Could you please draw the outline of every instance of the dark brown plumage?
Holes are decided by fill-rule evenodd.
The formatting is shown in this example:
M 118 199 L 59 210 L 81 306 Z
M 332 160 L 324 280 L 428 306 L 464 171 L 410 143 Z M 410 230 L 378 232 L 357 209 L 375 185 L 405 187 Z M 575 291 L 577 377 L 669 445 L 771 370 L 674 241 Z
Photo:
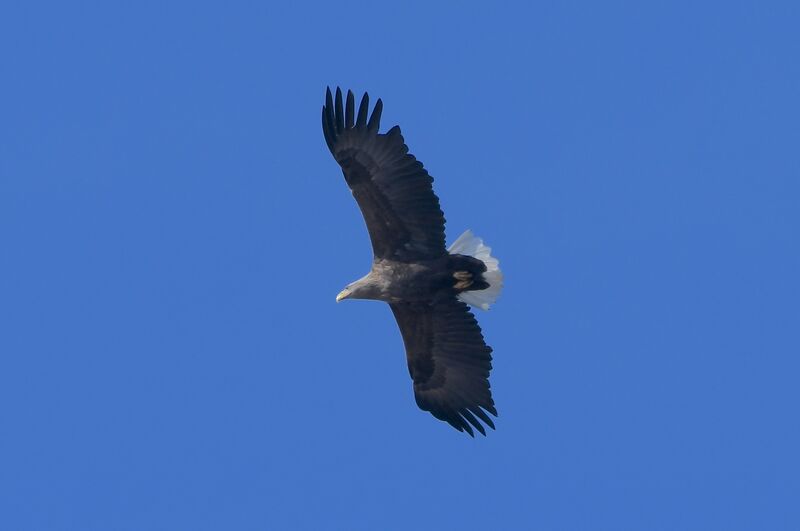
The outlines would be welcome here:
M 416 401 L 419 407 L 461 431 L 474 435 L 473 428 L 485 435 L 484 425 L 495 428 L 489 414 L 497 416 L 488 379 L 492 365 L 491 348 L 485 343 L 476 319 L 461 298 L 485 307 L 498 295 L 499 284 L 485 303 L 473 295 L 503 281 L 497 263 L 480 240 L 467 233 L 456 244 L 476 251 L 462 254 L 445 248 L 444 217 L 432 186 L 433 179 L 409 151 L 398 126 L 382 134 L 378 132 L 383 105 L 379 99 L 368 120 L 369 98 L 364 94 L 356 115 L 354 95 L 348 90 L 345 103 L 338 88 L 334 99 L 329 88 L 322 111 L 322 125 L 327 146 L 342 169 L 345 179 L 363 214 L 372 243 L 374 258 L 371 273 L 347 287 L 336 299 L 355 298 L 382 300 L 389 303 L 402 334 Z

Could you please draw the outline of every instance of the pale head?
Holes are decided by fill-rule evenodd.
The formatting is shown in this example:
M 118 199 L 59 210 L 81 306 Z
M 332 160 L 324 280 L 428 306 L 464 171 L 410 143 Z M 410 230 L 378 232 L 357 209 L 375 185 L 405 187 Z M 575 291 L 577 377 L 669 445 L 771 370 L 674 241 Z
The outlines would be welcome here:
M 372 271 L 360 279 L 348 285 L 337 295 L 336 300 L 337 303 L 345 299 L 367 299 L 382 300 L 381 291 L 377 282 L 372 276 Z

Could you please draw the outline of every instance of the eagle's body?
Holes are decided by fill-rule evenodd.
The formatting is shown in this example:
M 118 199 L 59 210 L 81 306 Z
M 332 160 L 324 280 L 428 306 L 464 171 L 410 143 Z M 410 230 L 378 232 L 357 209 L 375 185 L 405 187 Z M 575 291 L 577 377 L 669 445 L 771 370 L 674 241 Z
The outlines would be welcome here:
M 417 262 L 401 262 L 389 259 L 375 259 L 368 275 L 346 287 L 341 298 L 351 298 L 380 300 L 388 303 L 411 302 L 428 302 L 457 296 L 461 291 L 455 287 L 458 283 L 453 275 L 460 272 L 466 282 L 472 277 L 479 277 L 486 269 L 482 262 L 472 257 L 447 254 L 439 258 Z
M 369 231 L 374 257 L 370 272 L 344 289 L 337 297 L 337 302 L 345 298 L 379 300 L 389 303 L 400 328 L 406 349 L 409 372 L 414 382 L 415 399 L 420 408 L 472 435 L 474 428 L 485 434 L 482 423 L 495 428 L 487 413 L 497 416 L 488 381 L 492 349 L 485 344 L 480 328 L 466 303 L 486 309 L 496 300 L 502 286 L 502 277 L 497 260 L 490 255 L 490 249 L 467 230 L 449 249 L 445 248 L 444 217 L 431 185 L 433 180 L 421 164 L 410 154 L 397 125 L 384 134 L 378 134 L 382 103 L 379 99 L 368 122 L 368 95 L 363 96 L 356 119 L 353 93 L 348 91 L 346 105 L 342 101 L 341 91 L 337 89 L 335 102 L 329 89 L 322 113 L 323 130 L 328 147 L 342 168 L 345 179 L 360 207 Z

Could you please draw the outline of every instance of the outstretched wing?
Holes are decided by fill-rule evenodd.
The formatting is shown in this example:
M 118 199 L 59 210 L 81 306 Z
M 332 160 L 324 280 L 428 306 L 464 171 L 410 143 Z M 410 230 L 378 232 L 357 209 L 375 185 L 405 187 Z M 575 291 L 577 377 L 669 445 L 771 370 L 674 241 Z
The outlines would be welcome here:
M 342 168 L 345 179 L 361 210 L 367 225 L 375 257 L 405 261 L 435 258 L 445 254 L 444 217 L 437 198 L 432 189 L 433 180 L 421 163 L 410 154 L 398 126 L 393 127 L 385 134 L 378 133 L 382 104 L 379 98 L 368 121 L 369 102 L 368 95 L 364 93 L 356 118 L 353 92 L 348 91 L 344 107 L 341 90 L 337 88 L 335 102 L 328 88 L 322 112 L 322 125 L 326 142 L 335 159 Z
M 390 305 L 399 326 L 405 345 L 409 371 L 412 378 L 416 402 L 421 409 L 429 412 L 439 419 L 447 422 L 460 431 L 465 431 L 474 436 L 472 426 L 485 436 L 485 430 L 479 419 L 494 430 L 494 425 L 486 411 L 497 417 L 488 379 L 491 368 L 491 348 L 485 344 L 479 325 L 466 305 L 454 298 L 432 304 L 418 303 L 402 303 Z

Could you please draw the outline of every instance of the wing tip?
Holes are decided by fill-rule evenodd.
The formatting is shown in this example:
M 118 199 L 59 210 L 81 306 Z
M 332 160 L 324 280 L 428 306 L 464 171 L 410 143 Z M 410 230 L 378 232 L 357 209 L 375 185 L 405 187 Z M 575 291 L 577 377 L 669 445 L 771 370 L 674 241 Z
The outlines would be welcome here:
M 476 430 L 485 437 L 487 437 L 486 426 L 496 431 L 496 427 L 494 423 L 491 419 L 481 408 L 482 407 L 495 416 L 498 416 L 493 406 L 469 406 L 458 410 L 446 407 L 439 411 L 435 411 L 427 406 L 420 408 L 429 412 L 436 418 L 445 422 L 450 425 L 459 432 L 463 432 L 474 438 L 475 436 L 474 430 Z
M 370 133 L 375 134 L 378 132 L 380 125 L 380 121 L 382 113 L 383 107 L 382 99 L 378 98 L 376 102 L 371 115 L 368 123 L 367 128 Z
M 356 114 L 355 99 L 355 94 L 351 89 L 347 89 L 346 96 L 343 97 L 343 89 L 339 86 L 332 87 L 326 85 L 325 101 L 323 112 L 326 116 L 328 133 L 332 138 L 331 144 L 335 142 L 337 136 L 347 129 L 365 129 L 372 134 L 377 134 L 380 124 L 383 107 L 382 99 L 378 98 L 370 114 L 368 90 L 364 92 Z M 393 128 L 392 133 L 399 132 L 399 128 Z M 325 127 L 325 121 L 322 126 Z

